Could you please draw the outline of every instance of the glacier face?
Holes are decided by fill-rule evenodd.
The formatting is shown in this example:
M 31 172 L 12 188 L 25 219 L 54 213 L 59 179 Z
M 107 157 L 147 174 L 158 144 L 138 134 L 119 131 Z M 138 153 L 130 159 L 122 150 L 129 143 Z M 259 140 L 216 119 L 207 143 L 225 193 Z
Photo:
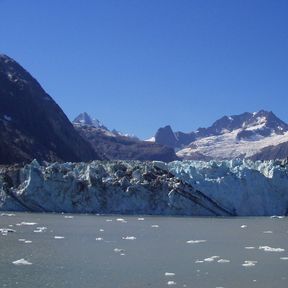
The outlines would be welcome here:
M 276 215 L 287 215 L 288 207 L 288 167 L 275 161 L 255 162 L 247 160 L 213 161 L 208 162 L 196 161 L 176 161 L 168 163 L 157 161 L 151 162 L 129 161 L 95 161 L 88 163 L 57 163 L 41 165 L 35 160 L 22 168 L 0 168 L 0 210 L 56 212 L 122 214 L 180 215 L 203 216 L 221 216 Z

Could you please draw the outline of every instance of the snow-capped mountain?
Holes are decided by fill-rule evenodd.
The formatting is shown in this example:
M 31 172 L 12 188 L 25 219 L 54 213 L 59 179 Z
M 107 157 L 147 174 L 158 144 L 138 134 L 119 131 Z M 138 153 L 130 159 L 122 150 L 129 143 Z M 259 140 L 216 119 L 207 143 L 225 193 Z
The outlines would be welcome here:
M 73 124 L 80 125 L 88 125 L 93 126 L 97 128 L 102 128 L 100 129 L 108 130 L 108 128 L 103 125 L 98 119 L 94 118 L 91 117 L 88 113 L 84 112 L 82 113 L 81 113 L 73 120 Z
M 191 133 L 175 132 L 171 130 L 168 134 L 167 126 L 158 130 L 155 136 L 155 142 L 178 149 L 177 156 L 186 159 L 204 160 L 215 159 L 229 159 L 238 157 L 243 158 L 253 158 L 253 155 L 259 155 L 254 159 L 271 159 L 268 152 L 273 148 L 277 153 L 274 152 L 274 157 L 279 158 L 283 158 L 287 157 L 286 152 L 288 150 L 283 148 L 275 150 L 275 146 L 281 144 L 285 146 L 283 143 L 288 142 L 288 125 L 271 112 L 260 110 L 262 111 L 251 113 L 247 112 L 239 115 L 225 116 L 216 121 L 209 128 L 200 128 L 196 131 Z M 265 148 L 265 153 L 260 152 Z

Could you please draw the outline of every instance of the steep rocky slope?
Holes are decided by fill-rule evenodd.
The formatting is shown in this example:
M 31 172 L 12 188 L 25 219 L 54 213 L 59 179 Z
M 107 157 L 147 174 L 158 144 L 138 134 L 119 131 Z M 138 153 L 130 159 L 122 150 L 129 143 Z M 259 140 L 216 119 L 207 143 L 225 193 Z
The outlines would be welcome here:
M 61 109 L 32 76 L 14 60 L 5 55 L 0 54 L 0 156 L 0 164 L 4 164 L 20 162 L 28 162 L 35 158 L 40 160 L 55 161 L 86 161 L 94 159 L 99 159 L 99 157 L 87 142 L 80 137 Z

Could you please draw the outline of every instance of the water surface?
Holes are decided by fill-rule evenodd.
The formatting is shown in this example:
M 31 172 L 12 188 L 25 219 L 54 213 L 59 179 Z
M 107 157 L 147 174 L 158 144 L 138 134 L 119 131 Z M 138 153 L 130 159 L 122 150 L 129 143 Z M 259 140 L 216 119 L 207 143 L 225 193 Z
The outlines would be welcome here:
M 262 287 L 288 287 L 288 218 L 215 218 L 116 216 L 43 214 L 19 213 L 2 213 L 0 217 L 0 229 L 7 228 L 15 230 L 15 232 L 0 233 L 0 287 L 58 287 L 140 287 L 197 287 L 201 288 L 232 287 Z

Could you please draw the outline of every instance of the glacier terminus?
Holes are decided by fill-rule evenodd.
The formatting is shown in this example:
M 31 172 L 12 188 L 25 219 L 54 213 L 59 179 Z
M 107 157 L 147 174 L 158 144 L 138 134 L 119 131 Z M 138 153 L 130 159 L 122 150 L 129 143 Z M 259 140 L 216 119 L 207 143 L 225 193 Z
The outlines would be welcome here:
M 199 216 L 257 216 L 288 215 L 288 165 L 284 162 L 274 160 L 264 161 L 254 161 L 246 159 L 229 160 L 194 161 L 190 160 L 166 163 L 159 161 L 98 161 L 74 163 L 46 163 L 40 164 L 35 160 L 23 167 L 4 166 L 0 168 L 0 210 L 42 212 L 121 214 L 176 215 Z

